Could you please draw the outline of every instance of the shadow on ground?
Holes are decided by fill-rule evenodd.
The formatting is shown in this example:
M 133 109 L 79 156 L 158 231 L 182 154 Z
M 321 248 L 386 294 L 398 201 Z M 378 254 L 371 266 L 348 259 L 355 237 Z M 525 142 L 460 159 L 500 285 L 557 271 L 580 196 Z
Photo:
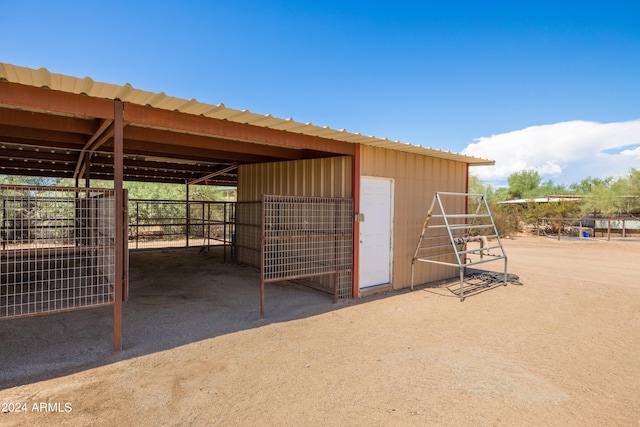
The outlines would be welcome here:
M 467 268 L 464 273 L 462 287 L 459 277 L 453 277 L 449 279 L 433 282 L 417 286 L 416 289 L 442 296 L 455 298 L 463 300 L 466 298 L 504 286 L 508 284 L 522 286 L 518 276 L 510 273 L 505 276 L 505 272 L 499 272 L 483 270 L 472 268 Z
M 123 352 L 112 354 L 112 307 L 91 308 L 76 311 L 0 321 L 0 389 L 7 388 L 61 376 L 103 365 L 168 349 L 238 331 L 315 315 L 360 302 L 355 300 L 334 304 L 332 296 L 288 282 L 266 284 L 265 319 L 260 318 L 259 274 L 255 269 L 222 262 L 222 255 L 216 247 L 209 252 L 199 253 L 199 247 L 179 250 L 164 250 L 130 253 L 130 298 L 123 306 Z
M 209 252 L 200 253 L 199 248 L 131 252 L 130 257 L 130 296 L 123 306 L 123 350 L 119 353 L 112 353 L 112 307 L 89 308 L 76 311 L 0 321 L 0 390 L 8 388 L 67 375 L 92 368 L 169 349 L 239 331 L 317 315 L 345 307 L 403 293 L 410 290 L 391 291 L 355 300 L 333 303 L 333 296 L 290 282 L 265 284 L 265 319 L 260 318 L 259 274 L 255 269 L 223 262 L 221 248 L 214 248 Z M 465 289 L 465 297 L 503 285 L 502 283 L 486 285 L 474 283 L 474 289 Z M 455 297 L 457 280 L 440 282 L 437 287 Z M 429 291 L 433 284 L 415 286 L 417 290 Z

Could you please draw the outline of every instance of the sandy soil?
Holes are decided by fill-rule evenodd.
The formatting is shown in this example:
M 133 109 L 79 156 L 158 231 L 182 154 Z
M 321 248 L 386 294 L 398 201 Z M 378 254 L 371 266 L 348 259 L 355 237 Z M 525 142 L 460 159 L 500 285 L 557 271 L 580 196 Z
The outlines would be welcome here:
M 412 292 L 395 292 L 337 305 L 313 291 L 271 286 L 267 294 L 267 320 L 257 320 L 254 301 L 240 314 L 230 309 L 217 321 L 224 326 L 211 334 L 190 330 L 178 321 L 171 333 L 188 338 L 145 347 L 126 340 L 123 355 L 103 357 L 90 367 L 77 366 L 64 376 L 54 369 L 41 381 L 15 379 L 20 385 L 9 388 L 0 385 L 0 403 L 26 404 L 26 412 L 0 413 L 1 425 L 405 425 L 523 425 L 592 426 L 615 425 L 640 426 L 640 281 L 637 268 L 640 242 L 582 240 L 568 241 L 528 237 L 505 241 L 510 272 L 518 275 L 523 285 L 498 286 L 461 301 L 445 288 L 421 287 Z M 139 284 L 126 310 L 148 305 L 163 310 L 179 292 L 170 293 L 162 267 L 172 255 L 135 273 Z M 249 269 L 234 277 L 228 270 L 217 281 L 245 280 L 255 284 L 256 276 Z M 15 339 L 10 331 L 23 326 L 18 320 L 0 323 L 3 341 Z M 178 306 L 185 318 L 195 311 L 203 323 L 202 306 L 190 306 L 185 296 Z M 51 404 L 44 413 L 34 410 L 43 401 Z M 165 279 L 148 279 L 157 269 Z M 204 299 L 214 306 L 217 297 L 212 294 Z M 170 267 L 184 280 L 184 271 L 174 267 Z M 157 314 L 160 326 L 168 314 Z M 296 312 L 287 318 L 286 310 Z

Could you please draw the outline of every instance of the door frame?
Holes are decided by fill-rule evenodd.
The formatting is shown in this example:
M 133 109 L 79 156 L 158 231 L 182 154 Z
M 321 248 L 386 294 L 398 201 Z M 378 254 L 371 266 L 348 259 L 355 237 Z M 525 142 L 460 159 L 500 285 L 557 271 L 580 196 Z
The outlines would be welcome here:
M 360 176 L 360 194 L 358 195 L 360 200 L 360 209 L 362 212 L 363 206 L 362 181 L 366 179 L 382 181 L 388 181 L 390 185 L 389 204 L 389 258 L 389 278 L 388 282 L 374 285 L 370 285 L 363 287 L 359 276 L 358 279 L 358 291 L 361 292 L 380 286 L 387 286 L 392 285 L 394 276 L 393 272 L 394 262 L 394 225 L 395 203 L 395 179 L 387 177 L 375 176 Z M 362 252 L 360 240 L 360 235 L 362 231 L 362 227 L 361 225 L 358 234 L 353 236 L 358 238 L 359 252 L 360 256 L 358 262 L 358 271 L 359 275 L 362 268 Z M 365 215 L 364 222 L 366 222 L 366 217 L 367 213 L 363 212 Z

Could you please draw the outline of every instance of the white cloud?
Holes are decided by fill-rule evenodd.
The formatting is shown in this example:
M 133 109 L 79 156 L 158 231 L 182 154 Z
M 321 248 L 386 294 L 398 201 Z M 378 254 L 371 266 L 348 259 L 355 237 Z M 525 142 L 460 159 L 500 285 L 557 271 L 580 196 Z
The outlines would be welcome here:
M 602 178 L 609 176 L 620 176 L 629 171 L 631 167 L 640 168 L 640 120 L 602 124 L 602 123 L 582 121 L 573 121 L 530 127 L 524 129 L 477 139 L 463 150 L 463 154 L 496 160 L 495 166 L 471 168 L 471 172 L 482 180 L 495 186 L 505 185 L 507 177 L 512 173 L 524 170 L 536 170 L 544 180 L 551 179 L 554 183 L 570 184 L 590 176 Z

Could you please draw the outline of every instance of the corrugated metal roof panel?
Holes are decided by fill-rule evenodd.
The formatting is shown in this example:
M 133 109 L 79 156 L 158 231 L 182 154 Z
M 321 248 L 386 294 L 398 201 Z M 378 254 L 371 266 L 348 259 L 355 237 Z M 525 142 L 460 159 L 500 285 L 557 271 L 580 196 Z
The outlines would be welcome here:
M 122 86 L 97 82 L 88 77 L 79 78 L 52 73 L 43 67 L 37 70 L 8 64 L 0 63 L 0 78 L 10 82 L 39 87 L 46 87 L 50 89 L 108 99 L 119 99 L 125 102 L 219 119 L 319 137 L 354 143 L 457 161 L 474 165 L 494 165 L 493 161 L 396 141 L 348 132 L 344 129 L 336 130 L 326 126 L 322 127 L 309 123 L 299 123 L 290 118 L 281 120 L 270 115 L 257 114 L 246 110 L 236 110 L 228 108 L 223 104 L 213 105 L 202 103 L 195 99 L 187 100 L 169 96 L 162 92 L 156 93 L 135 89 L 129 83 Z

